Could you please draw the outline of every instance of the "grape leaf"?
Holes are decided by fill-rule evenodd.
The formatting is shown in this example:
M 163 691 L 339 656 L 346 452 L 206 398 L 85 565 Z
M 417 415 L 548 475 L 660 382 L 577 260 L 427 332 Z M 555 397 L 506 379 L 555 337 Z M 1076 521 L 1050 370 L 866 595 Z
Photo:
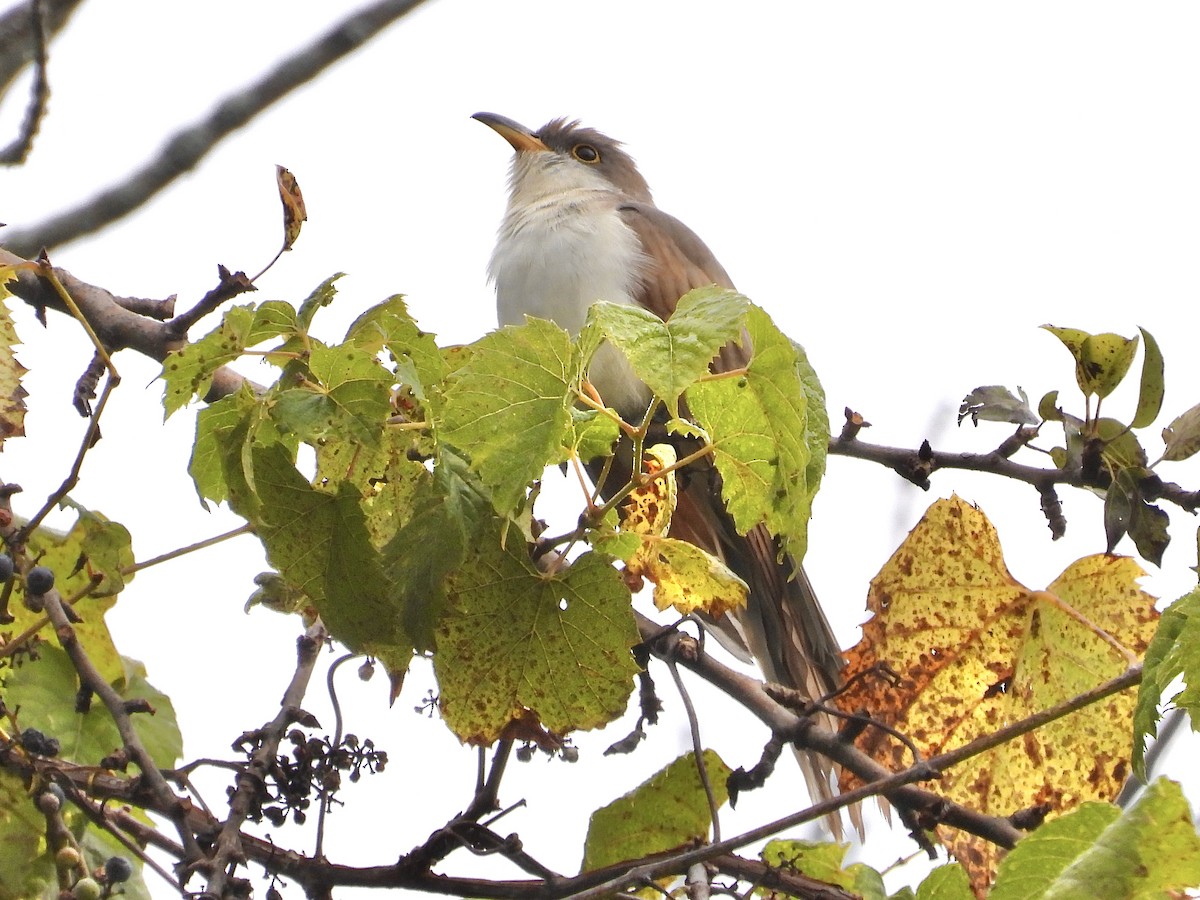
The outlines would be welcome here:
M 603 556 L 587 552 L 553 576 L 540 573 L 530 562 L 523 546 L 502 548 L 494 531 L 477 540 L 474 551 L 449 579 L 447 611 L 437 629 L 434 665 L 440 687 L 441 710 L 448 726 L 465 742 L 486 746 L 504 734 L 510 723 L 531 721 L 555 734 L 598 727 L 621 715 L 632 689 L 632 677 L 637 668 L 629 649 L 639 641 L 627 591 L 613 567 Z
M 1045 591 L 1031 591 L 1014 580 L 1006 568 L 995 531 L 980 511 L 955 498 L 936 501 L 873 581 L 867 604 L 875 616 L 863 626 L 863 640 L 848 653 L 848 690 L 836 700 L 847 711 L 862 709 L 910 737 L 924 756 L 934 756 L 1078 694 L 1124 672 L 1128 661 L 1096 628 L 1137 655 L 1145 651 L 1157 619 L 1152 598 L 1136 586 L 1141 568 L 1130 558 L 1096 555 L 1076 561 Z M 948 797 L 982 812 L 1004 815 L 1042 803 L 1059 813 L 1087 800 L 1115 797 L 1128 771 L 1126 730 L 1133 717 L 1134 697 L 1126 691 L 952 768 L 938 784 Z M 976 889 L 989 881 L 996 852 L 986 842 L 943 828 L 938 835 L 967 866 Z M 906 747 L 879 729 L 866 729 L 857 744 L 890 767 L 901 768 L 911 763 Z M 883 689 L 876 678 L 854 679 L 854 675 L 884 662 L 901 676 L 897 688 Z
M 581 871 L 588 871 L 674 849 L 707 838 L 711 824 L 711 812 L 693 752 L 678 758 L 635 789 L 593 813 L 589 825 Z M 713 750 L 704 750 L 703 760 L 718 809 L 728 800 L 725 784 L 732 771 Z

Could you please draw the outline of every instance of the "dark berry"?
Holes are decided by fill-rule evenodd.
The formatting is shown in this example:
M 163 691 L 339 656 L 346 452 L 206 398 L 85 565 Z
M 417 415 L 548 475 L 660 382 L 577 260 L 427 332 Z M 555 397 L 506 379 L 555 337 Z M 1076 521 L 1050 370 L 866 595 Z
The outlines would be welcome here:
M 29 593 L 40 595 L 45 594 L 53 588 L 55 579 L 54 573 L 50 568 L 43 566 L 36 566 L 29 571 L 26 576 L 26 588 Z
M 0 554 L 0 582 L 6 582 L 12 577 L 14 570 L 14 566 L 12 558 L 7 554 Z
M 105 878 L 110 885 L 127 881 L 132 876 L 133 868 L 129 860 L 122 856 L 112 856 L 105 863 L 104 868 Z

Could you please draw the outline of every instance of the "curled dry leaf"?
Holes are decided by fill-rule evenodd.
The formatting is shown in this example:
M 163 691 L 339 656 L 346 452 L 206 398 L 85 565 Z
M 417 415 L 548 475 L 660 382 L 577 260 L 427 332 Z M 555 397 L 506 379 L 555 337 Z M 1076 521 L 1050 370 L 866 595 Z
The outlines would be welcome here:
M 303 222 L 307 220 L 306 210 L 301 190 L 295 177 L 286 167 L 276 165 L 276 178 L 284 215 L 284 235 L 283 250 L 290 250 L 298 238 Z

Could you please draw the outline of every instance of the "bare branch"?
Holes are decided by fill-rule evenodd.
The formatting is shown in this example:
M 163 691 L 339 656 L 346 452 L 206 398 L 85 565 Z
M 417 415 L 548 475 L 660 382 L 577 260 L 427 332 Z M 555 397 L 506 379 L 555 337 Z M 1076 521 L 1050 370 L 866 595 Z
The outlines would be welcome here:
M 0 96 L 6 93 L 21 70 L 34 59 L 35 53 L 32 18 L 30 12 L 32 4 L 27 2 L 14 6 L 0 15 Z M 47 36 L 57 35 L 83 0 L 41 0 L 43 15 L 43 27 Z
M 46 32 L 43 0 L 32 0 L 29 6 L 29 41 L 34 72 L 28 103 L 17 135 L 9 145 L 0 150 L 0 165 L 21 165 L 26 161 L 45 113 L 49 94 L 47 75 Z
M 424 0 L 380 0 L 374 4 L 349 16 L 327 33 L 289 57 L 255 83 L 221 100 L 203 119 L 169 137 L 156 157 L 122 181 L 89 199 L 77 207 L 5 236 L 5 244 L 19 255 L 31 256 L 43 248 L 52 248 L 99 229 L 129 214 L 181 175 L 193 168 L 222 140 L 291 91 L 304 84 L 381 32 L 385 27 L 418 7 Z

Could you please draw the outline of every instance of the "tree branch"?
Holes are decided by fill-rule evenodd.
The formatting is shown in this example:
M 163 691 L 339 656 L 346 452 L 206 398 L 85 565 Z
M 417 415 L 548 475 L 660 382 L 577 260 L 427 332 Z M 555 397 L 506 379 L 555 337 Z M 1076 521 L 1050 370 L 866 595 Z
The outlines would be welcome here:
M 223 139 L 291 91 L 304 84 L 381 32 L 385 27 L 418 7 L 425 0 L 382 0 L 351 15 L 327 33 L 280 63 L 260 80 L 220 101 L 203 119 L 169 137 L 157 156 L 124 180 L 70 210 L 6 236 L 5 244 L 19 255 L 30 256 L 97 230 L 132 212 L 181 175 L 194 167 Z

